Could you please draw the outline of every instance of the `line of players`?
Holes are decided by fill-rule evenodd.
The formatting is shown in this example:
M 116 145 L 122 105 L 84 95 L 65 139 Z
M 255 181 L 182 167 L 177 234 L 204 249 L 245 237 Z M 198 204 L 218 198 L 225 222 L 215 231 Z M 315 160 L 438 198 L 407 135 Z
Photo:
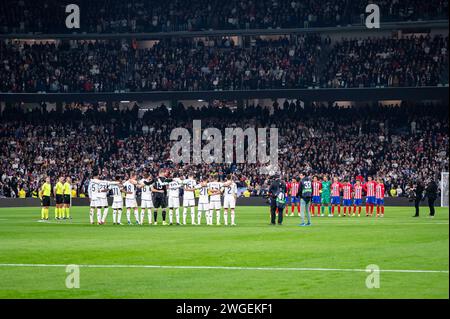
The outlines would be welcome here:
M 169 225 L 180 224 L 180 190 L 183 189 L 183 198 L 182 205 L 183 209 L 182 220 L 183 225 L 187 224 L 188 208 L 190 211 L 191 225 L 200 225 L 204 213 L 207 225 L 213 225 L 214 210 L 216 214 L 216 225 L 221 225 L 222 194 L 223 196 L 223 216 L 224 224 L 228 226 L 228 213 L 230 213 L 230 222 L 232 226 L 236 225 L 235 214 L 237 191 L 237 185 L 229 174 L 224 182 L 219 182 L 215 174 L 208 178 L 203 178 L 198 184 L 194 177 L 194 173 L 189 173 L 186 179 L 175 172 L 171 177 L 168 169 L 161 169 L 157 177 L 153 178 L 146 172 L 139 181 L 135 173 L 131 173 L 128 179 L 123 181 L 121 177 L 116 177 L 114 181 L 103 180 L 96 172 L 90 182 L 88 188 L 90 203 L 90 223 L 94 224 L 95 210 L 97 214 L 97 225 L 105 224 L 109 212 L 108 193 L 112 196 L 113 225 L 121 225 L 123 206 L 123 201 L 125 197 L 125 203 L 127 223 L 132 225 L 131 214 L 133 210 L 136 225 L 143 225 L 145 221 L 145 215 L 147 211 L 148 224 L 158 225 L 158 209 L 161 208 L 162 224 L 166 225 L 166 210 L 168 207 L 169 219 Z M 195 213 L 195 190 L 199 191 L 197 215 Z M 140 212 L 137 202 L 137 189 L 141 189 L 141 199 Z
M 384 205 L 385 187 L 382 179 L 380 178 L 373 180 L 371 176 L 367 177 L 367 182 L 363 183 L 358 178 L 353 185 L 346 179 L 340 182 L 338 177 L 334 177 L 332 183 L 325 174 L 320 181 L 318 176 L 313 176 L 312 183 L 312 196 L 310 208 L 311 216 L 315 216 L 315 212 L 317 207 L 317 216 L 325 216 L 325 208 L 328 208 L 328 217 L 334 217 L 336 209 L 339 217 L 341 216 L 341 205 L 343 208 L 343 216 L 350 216 L 361 215 L 364 193 L 366 197 L 365 212 L 366 216 L 373 216 L 374 212 L 374 208 L 376 205 L 376 217 L 384 217 Z M 289 205 L 291 208 L 291 216 L 293 216 L 295 206 L 297 206 L 298 215 L 300 215 L 299 183 L 294 177 L 290 182 L 286 183 L 286 189 L 287 203 L 284 215 L 289 216 Z M 342 194 L 342 206 L 341 204 L 341 193 Z

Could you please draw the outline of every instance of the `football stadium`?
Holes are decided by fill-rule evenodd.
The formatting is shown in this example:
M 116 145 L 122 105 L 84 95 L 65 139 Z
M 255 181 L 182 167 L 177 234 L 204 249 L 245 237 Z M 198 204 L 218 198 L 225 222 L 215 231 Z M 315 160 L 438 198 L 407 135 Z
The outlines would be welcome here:
M 449 299 L 449 197 L 448 0 L 328 0 L 165 0 L 97 0 L 2 0 L 0 8 L 0 299 Z

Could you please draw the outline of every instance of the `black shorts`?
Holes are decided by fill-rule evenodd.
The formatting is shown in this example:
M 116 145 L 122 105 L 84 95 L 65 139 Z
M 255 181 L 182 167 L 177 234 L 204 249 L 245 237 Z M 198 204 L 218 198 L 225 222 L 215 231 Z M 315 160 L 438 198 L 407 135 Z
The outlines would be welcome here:
M 42 205 L 43 207 L 47 207 L 50 206 L 50 196 L 43 196 L 42 199 Z
M 63 198 L 63 203 L 66 204 L 70 205 L 71 201 L 71 196 L 69 195 L 64 195 Z
M 167 206 L 167 198 L 165 194 L 159 193 L 157 193 L 153 195 L 153 200 L 154 208 L 166 208 Z
M 55 200 L 56 204 L 63 204 L 64 201 L 63 196 L 62 194 L 56 194 Z

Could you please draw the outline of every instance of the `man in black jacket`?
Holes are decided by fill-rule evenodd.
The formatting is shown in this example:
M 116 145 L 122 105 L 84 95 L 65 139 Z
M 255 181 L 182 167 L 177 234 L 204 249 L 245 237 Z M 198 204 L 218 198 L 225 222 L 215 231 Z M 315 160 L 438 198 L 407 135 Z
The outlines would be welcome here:
M 423 200 L 424 196 L 424 189 L 425 191 L 423 184 L 420 180 L 418 180 L 413 190 L 414 193 L 413 193 L 415 205 L 415 215 L 412 217 L 419 217 L 419 212 L 420 202 Z
M 427 186 L 425 190 L 425 195 L 428 199 L 428 203 L 430 211 L 430 217 L 434 218 L 435 212 L 434 204 L 437 198 L 438 188 L 438 186 L 436 182 L 432 179 L 431 179 Z
M 277 198 L 278 196 L 278 200 L 285 200 L 286 190 L 286 184 L 280 179 L 279 175 L 277 175 L 271 185 L 269 189 L 270 204 L 271 216 L 271 225 L 275 225 L 276 220 L 277 202 Z M 283 218 L 283 209 L 279 209 L 278 216 L 278 224 L 282 226 Z

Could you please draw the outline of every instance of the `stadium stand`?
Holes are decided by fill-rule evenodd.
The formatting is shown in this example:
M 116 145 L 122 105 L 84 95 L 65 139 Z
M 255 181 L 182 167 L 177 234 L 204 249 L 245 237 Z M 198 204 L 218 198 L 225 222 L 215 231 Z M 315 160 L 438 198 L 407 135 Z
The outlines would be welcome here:
M 449 149 L 448 105 L 404 102 L 400 105 L 328 106 L 324 104 L 303 105 L 298 101 L 285 102 L 281 106 L 276 103 L 272 106 L 272 112 L 258 105 L 235 109 L 208 106 L 198 109 L 179 105 L 170 110 L 163 105 L 139 116 L 138 105 L 129 110 L 117 110 L 101 111 L 96 104 L 66 105 L 63 113 L 55 111 L 47 112 L 45 107 L 31 110 L 27 110 L 19 105 L 5 109 L 1 114 L 0 139 L 0 197 L 17 197 L 18 189 L 24 189 L 29 197 L 45 174 L 56 176 L 63 174 L 71 174 L 77 183 L 78 193 L 86 193 L 87 183 L 94 167 L 100 167 L 105 175 L 125 174 L 130 170 L 156 172 L 162 166 L 174 167 L 170 160 L 170 131 L 176 127 L 192 127 L 192 119 L 201 119 L 203 128 L 213 126 L 223 130 L 227 127 L 268 127 L 272 125 L 278 126 L 280 146 L 279 161 L 282 170 L 286 176 L 295 176 L 303 169 L 319 174 L 331 174 L 341 177 L 354 178 L 359 175 L 376 175 L 384 178 L 387 191 L 393 188 L 401 194 L 406 194 L 412 181 L 423 176 L 438 175 L 442 169 L 448 167 Z M 212 171 L 218 172 L 220 179 L 230 172 L 234 172 L 244 187 L 248 187 L 254 195 L 262 195 L 267 189 L 268 176 L 260 175 L 257 164 L 204 164 L 195 167 L 184 165 L 184 171 L 194 170 L 202 176 Z

